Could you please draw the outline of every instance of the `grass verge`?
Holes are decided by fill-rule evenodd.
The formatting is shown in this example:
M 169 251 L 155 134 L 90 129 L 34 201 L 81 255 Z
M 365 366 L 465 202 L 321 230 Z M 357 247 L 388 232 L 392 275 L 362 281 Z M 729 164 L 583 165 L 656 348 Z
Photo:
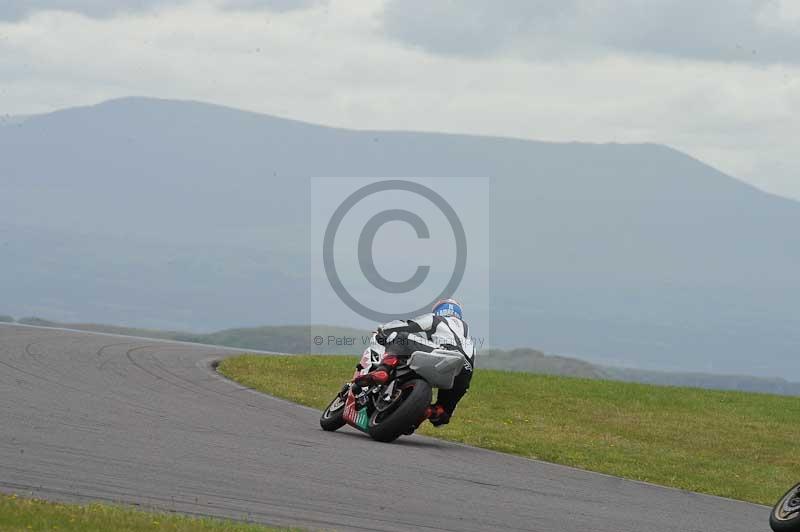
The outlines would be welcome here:
M 490 449 L 669 486 L 770 505 L 791 485 L 800 479 L 796 442 L 800 441 L 800 399 L 793 397 L 658 386 L 477 369 L 470 391 L 460 404 L 451 424 L 439 430 L 426 424 L 419 433 Z M 224 375 L 247 386 L 312 407 L 323 409 L 352 374 L 357 357 L 307 356 L 288 357 L 247 355 L 225 359 L 217 369 Z
M 209 518 L 198 518 L 174 514 L 155 513 L 119 506 L 93 503 L 85 505 L 53 503 L 35 499 L 21 498 L 16 495 L 0 494 L 0 530 L 11 532 L 46 531 L 103 532 L 111 531 L 130 532 L 153 531 L 188 532 L 273 532 L 286 529 L 267 528 L 263 526 Z

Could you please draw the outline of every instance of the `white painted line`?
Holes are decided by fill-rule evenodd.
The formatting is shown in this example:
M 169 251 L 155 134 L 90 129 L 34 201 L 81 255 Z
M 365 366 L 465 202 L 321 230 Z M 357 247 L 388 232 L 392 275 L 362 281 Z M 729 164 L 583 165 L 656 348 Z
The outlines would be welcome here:
M 228 350 L 243 353 L 249 353 L 271 355 L 291 355 L 287 353 L 258 350 L 249 348 L 235 347 L 207 344 L 166 339 L 127 335 L 79 329 L 75 329 L 59 327 L 53 327 L 29 325 L 25 324 L 0 322 L 0 326 L 29 328 L 45 330 L 50 330 L 81 333 L 105 336 L 119 338 L 145 340 L 164 343 L 170 343 L 198 347 Z

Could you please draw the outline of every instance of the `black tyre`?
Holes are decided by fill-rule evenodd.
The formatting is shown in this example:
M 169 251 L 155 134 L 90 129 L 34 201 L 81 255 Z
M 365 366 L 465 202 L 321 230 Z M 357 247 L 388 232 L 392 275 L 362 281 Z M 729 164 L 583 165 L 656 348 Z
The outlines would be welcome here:
M 430 405 L 432 397 L 432 388 L 425 380 L 415 379 L 402 384 L 399 388 L 396 398 L 382 410 L 376 410 L 369 419 L 368 432 L 373 439 L 382 442 L 392 442 L 400 436 L 416 428 L 420 420 L 424 418 L 425 409 Z
M 773 531 L 778 532 L 795 532 L 800 531 L 800 483 L 790 489 L 775 505 L 770 515 L 770 525 Z
M 345 421 L 343 417 L 345 404 L 345 400 L 338 394 L 324 411 L 320 419 L 320 425 L 323 430 L 330 431 L 334 431 L 345 425 Z

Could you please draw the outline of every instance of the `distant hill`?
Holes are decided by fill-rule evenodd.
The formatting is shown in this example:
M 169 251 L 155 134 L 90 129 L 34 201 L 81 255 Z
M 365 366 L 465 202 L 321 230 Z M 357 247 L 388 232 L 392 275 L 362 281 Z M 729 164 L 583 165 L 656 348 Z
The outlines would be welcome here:
M 20 324 L 48 327 L 56 327 L 143 337 L 193 342 L 285 353 L 306 353 L 340 355 L 353 355 L 354 359 L 361 353 L 369 341 L 370 332 L 350 328 L 320 325 L 304 326 L 269 326 L 230 329 L 208 334 L 142 329 L 99 324 L 71 323 L 59 323 L 33 317 L 18 320 Z M 617 380 L 661 385 L 744 391 L 800 396 L 800 383 L 777 378 L 770 379 L 745 376 L 660 372 L 601 366 L 573 358 L 546 354 L 530 348 L 519 348 L 510 350 L 489 349 L 480 353 L 477 362 L 477 368 L 483 368 L 609 380 Z M 315 336 L 323 339 L 320 344 L 314 343 Z M 353 342 L 344 346 L 344 339 L 349 339 Z
M 369 331 L 363 331 L 349 328 L 320 325 L 304 326 L 267 326 L 229 329 L 207 334 L 139 328 L 90 323 L 62 323 L 34 317 L 26 317 L 16 321 L 21 324 L 45 327 L 64 328 L 139 337 L 173 340 L 285 353 L 353 354 L 363 351 L 364 338 L 370 335 Z M 336 339 L 351 338 L 354 342 L 349 345 L 337 345 Z M 317 335 L 323 338 L 321 345 L 315 344 L 314 339 Z
M 574 358 L 551 355 L 547 355 L 540 351 L 528 348 L 518 348 L 510 350 L 491 349 L 481 353 L 476 363 L 477 367 L 515 371 L 592 378 L 600 378 L 604 375 L 601 368 L 590 363 Z
M 800 382 L 794 382 L 781 378 L 760 378 L 743 375 L 725 375 L 701 373 L 687 373 L 648 371 L 626 368 L 603 367 L 599 378 L 649 384 L 690 387 L 725 390 L 730 390 L 800 396 Z
M 491 215 L 492 246 L 483 252 L 491 261 L 491 306 L 472 309 L 473 316 L 492 317 L 492 344 L 500 349 L 527 344 L 601 364 L 656 370 L 800 378 L 800 203 L 761 192 L 678 151 L 659 145 L 551 143 L 491 137 L 411 132 L 360 131 L 331 128 L 200 103 L 133 98 L 35 116 L 0 130 L 0 289 L 4 309 L 17 315 L 47 315 L 59 320 L 130 323 L 139 327 L 210 331 L 242 325 L 306 323 L 309 318 L 309 176 L 408 177 L 487 176 L 495 183 L 487 202 Z
M 539 351 L 527 348 L 519 348 L 508 351 L 500 350 L 488 350 L 479 357 L 478 366 L 487 368 L 609 380 L 616 380 L 668 386 L 674 386 L 767 393 L 783 395 L 800 395 L 800 382 L 791 382 L 781 378 L 762 378 L 747 376 L 698 373 L 661 372 L 597 365 L 569 357 L 546 355 Z

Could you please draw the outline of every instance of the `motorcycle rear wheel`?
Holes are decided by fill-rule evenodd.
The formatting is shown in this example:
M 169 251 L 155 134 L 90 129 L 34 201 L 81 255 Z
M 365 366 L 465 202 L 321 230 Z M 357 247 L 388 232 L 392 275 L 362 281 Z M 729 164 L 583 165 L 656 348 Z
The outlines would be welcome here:
M 776 504 L 771 512 L 769 521 L 771 527 L 774 532 L 796 532 L 800 531 L 800 511 L 791 513 L 784 512 L 784 506 L 788 504 L 792 508 L 800 508 L 800 483 L 790 489 Z
M 402 392 L 397 405 L 388 410 L 376 411 L 369 418 L 368 432 L 371 437 L 377 441 L 389 443 L 393 441 L 417 425 L 424 416 L 425 409 L 430 405 L 432 397 L 432 389 L 429 383 L 422 379 L 413 379 L 400 386 Z

